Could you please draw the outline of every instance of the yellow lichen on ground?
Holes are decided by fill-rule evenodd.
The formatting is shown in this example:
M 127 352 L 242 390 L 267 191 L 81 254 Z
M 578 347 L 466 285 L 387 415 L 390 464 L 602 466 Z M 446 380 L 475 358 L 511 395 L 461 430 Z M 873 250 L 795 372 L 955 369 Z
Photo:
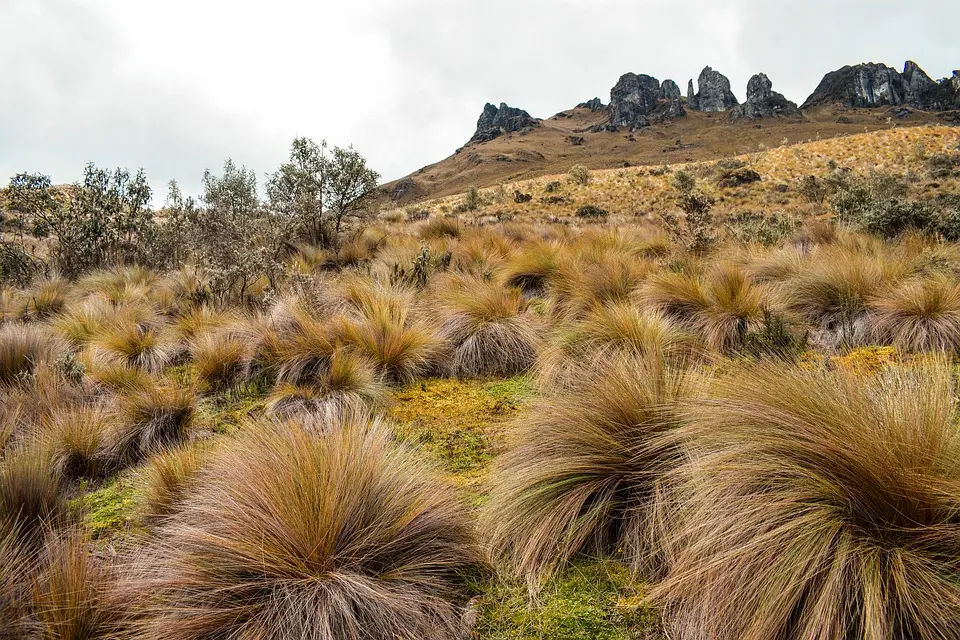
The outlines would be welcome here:
M 420 447 L 437 460 L 458 486 L 471 496 L 474 502 L 482 500 L 485 479 L 493 459 L 501 449 L 504 424 L 520 411 L 526 398 L 531 394 L 532 384 L 525 378 L 516 378 L 506 381 L 492 382 L 471 380 L 431 379 L 409 385 L 396 391 L 391 416 L 400 439 Z
M 855 349 L 845 354 L 831 357 L 830 361 L 832 365 L 856 375 L 872 375 L 880 372 L 885 368 L 902 360 L 894 347 L 882 346 L 870 346 Z

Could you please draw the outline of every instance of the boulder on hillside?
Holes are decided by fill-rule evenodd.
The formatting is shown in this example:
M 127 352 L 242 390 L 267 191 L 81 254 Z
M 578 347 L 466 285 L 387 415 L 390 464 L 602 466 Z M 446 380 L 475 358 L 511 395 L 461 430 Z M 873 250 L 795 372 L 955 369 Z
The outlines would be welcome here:
M 741 118 L 754 119 L 769 117 L 789 117 L 802 115 L 797 105 L 787 99 L 781 94 L 772 90 L 772 82 L 763 72 L 753 76 L 749 81 L 747 87 L 747 96 L 744 103 L 733 108 L 731 112 L 731 119 L 736 120 Z
M 539 126 L 540 121 L 532 117 L 524 110 L 508 106 L 506 103 L 501 103 L 499 108 L 487 102 L 477 124 L 477 129 L 469 143 L 475 143 L 486 142 L 506 133 L 515 132 L 534 127 Z
M 955 71 L 953 78 L 934 81 L 914 61 L 906 61 L 902 73 L 891 67 L 881 64 L 867 63 L 844 67 L 826 74 L 814 92 L 805 102 L 802 109 L 838 104 L 846 106 L 863 108 L 908 106 L 929 111 L 940 111 L 960 109 L 960 80 Z
M 676 83 L 666 80 L 662 85 L 658 79 L 645 74 L 626 73 L 622 76 L 611 91 L 610 104 L 609 108 L 611 113 L 609 126 L 614 127 L 627 127 L 631 129 L 638 129 L 660 121 L 685 115 L 680 99 L 678 87 L 675 96 L 668 98 L 663 97 L 665 90 L 673 95 L 670 85 L 676 88 Z
M 693 86 L 692 79 L 688 85 L 688 106 L 693 109 L 705 112 L 725 112 L 740 104 L 731 90 L 729 79 L 708 65 L 702 71 L 698 79 L 698 92 L 691 100 L 690 96 Z
M 661 83 L 659 98 L 662 100 L 680 100 L 682 94 L 679 87 L 676 82 L 670 79 L 666 79 Z
M 606 105 L 604 105 L 599 97 L 596 97 L 592 99 L 577 105 L 577 108 L 581 108 L 588 109 L 591 111 L 600 111 L 606 109 Z

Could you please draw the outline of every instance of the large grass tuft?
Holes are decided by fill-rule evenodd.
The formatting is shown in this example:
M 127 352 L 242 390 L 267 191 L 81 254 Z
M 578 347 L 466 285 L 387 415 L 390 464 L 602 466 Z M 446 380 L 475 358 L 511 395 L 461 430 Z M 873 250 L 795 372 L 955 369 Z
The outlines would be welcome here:
M 395 448 L 389 433 L 377 424 L 345 424 L 318 438 L 290 424 L 275 428 L 265 424 L 246 430 L 242 439 L 216 457 L 197 484 L 197 489 L 165 525 L 144 562 L 142 584 L 145 599 L 136 635 L 143 640 L 182 640 L 206 638 L 253 638 L 337 640 L 347 637 L 375 640 L 451 638 L 460 633 L 460 606 L 469 594 L 464 582 L 465 574 L 480 565 L 468 522 L 453 492 L 424 471 L 421 461 Z
M 140 389 L 131 389 L 119 399 L 118 415 L 108 435 L 107 454 L 112 463 L 121 467 L 137 463 L 154 453 L 179 446 L 189 438 L 195 415 L 195 395 L 193 389 L 159 383 Z
M 944 351 L 954 353 L 960 349 L 960 285 L 941 274 L 909 281 L 872 299 L 869 304 L 871 329 L 874 339 L 882 344 L 891 344 L 904 351 Z
M 505 288 L 497 283 L 476 279 L 449 281 L 439 295 L 439 335 L 449 351 L 444 356 L 444 367 L 448 375 L 461 378 L 475 378 L 491 376 L 509 377 L 524 372 L 534 364 L 540 340 L 536 321 L 528 311 L 528 305 L 520 289 Z
M 52 364 L 65 348 L 59 339 L 45 328 L 33 325 L 9 324 L 0 328 L 0 385 L 9 385 L 23 382 L 45 364 Z
M 678 487 L 673 525 L 667 528 L 671 561 L 669 576 L 652 592 L 653 599 L 667 608 L 666 618 L 675 637 L 718 640 L 765 640 L 771 638 L 955 638 L 960 625 L 960 439 L 954 406 L 954 382 L 946 364 L 922 364 L 910 370 L 891 370 L 873 381 L 844 374 L 765 363 L 743 366 L 718 379 L 707 395 L 690 404 L 684 435 L 695 451 Z
M 532 591 L 536 591 L 553 572 L 580 553 L 622 557 L 635 570 L 657 571 L 659 559 L 654 515 L 661 477 L 684 460 L 674 436 L 679 424 L 676 405 L 690 393 L 691 377 L 681 369 L 669 367 L 655 355 L 642 358 L 622 357 L 583 374 L 582 384 L 576 391 L 557 393 L 526 413 L 516 426 L 515 445 L 501 459 L 491 498 L 482 520 L 492 557 L 500 560 L 509 574 L 524 578 Z

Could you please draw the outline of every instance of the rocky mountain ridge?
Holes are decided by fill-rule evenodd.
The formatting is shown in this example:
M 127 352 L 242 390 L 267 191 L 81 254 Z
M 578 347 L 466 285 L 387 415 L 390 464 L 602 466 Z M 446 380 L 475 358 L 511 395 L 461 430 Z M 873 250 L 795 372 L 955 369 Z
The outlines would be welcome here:
M 935 81 L 913 61 L 906 61 L 902 73 L 891 67 L 870 62 L 846 67 L 828 73 L 801 107 L 772 89 L 773 83 L 765 73 L 757 73 L 748 82 L 745 101 L 741 104 L 733 92 L 728 78 L 708 65 L 698 75 L 696 92 L 693 79 L 689 80 L 685 98 L 676 82 L 671 79 L 661 80 L 645 74 L 625 73 L 611 90 L 609 104 L 604 105 L 600 97 L 581 103 L 576 108 L 608 113 L 607 121 L 589 127 L 590 132 L 615 131 L 624 128 L 632 131 L 684 117 L 688 110 L 710 113 L 729 113 L 730 120 L 774 118 L 803 118 L 803 111 L 833 105 L 851 108 L 907 107 L 934 112 L 960 110 L 960 71 L 954 71 L 952 77 Z M 476 132 L 467 145 L 487 142 L 505 133 L 528 131 L 542 122 L 522 110 L 502 104 L 498 107 L 487 103 L 478 121 Z

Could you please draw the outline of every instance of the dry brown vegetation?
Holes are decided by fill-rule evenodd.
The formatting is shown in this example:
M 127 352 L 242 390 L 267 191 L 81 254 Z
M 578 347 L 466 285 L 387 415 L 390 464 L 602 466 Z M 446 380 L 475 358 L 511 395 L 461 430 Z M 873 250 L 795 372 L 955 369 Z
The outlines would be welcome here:
M 874 640 L 955 638 L 960 623 L 960 457 L 955 364 L 960 346 L 960 249 L 952 177 L 931 195 L 920 156 L 893 157 L 923 138 L 926 151 L 958 143 L 954 129 L 896 130 L 769 151 L 748 159 L 761 173 L 798 184 L 803 173 L 824 180 L 831 192 L 794 210 L 789 226 L 773 215 L 716 218 L 698 229 L 672 227 L 670 217 L 613 215 L 587 221 L 515 207 L 513 220 L 493 221 L 490 206 L 449 219 L 434 201 L 430 220 L 383 222 L 356 235 L 335 252 L 302 244 L 286 253 L 273 283 L 221 298 L 208 296 L 210 274 L 189 266 L 166 273 L 120 266 L 69 280 L 46 278 L 4 291 L 0 351 L 0 613 L 14 638 L 375 638 L 629 638 L 659 630 L 683 640 Z M 585 185 L 563 186 L 597 198 L 650 197 L 675 204 L 681 193 L 667 175 L 655 176 L 593 174 Z M 863 183 L 842 178 L 888 155 L 906 189 L 893 199 L 862 192 Z M 642 179 L 660 186 L 638 195 L 630 185 Z M 742 196 L 760 207 L 765 196 Z

